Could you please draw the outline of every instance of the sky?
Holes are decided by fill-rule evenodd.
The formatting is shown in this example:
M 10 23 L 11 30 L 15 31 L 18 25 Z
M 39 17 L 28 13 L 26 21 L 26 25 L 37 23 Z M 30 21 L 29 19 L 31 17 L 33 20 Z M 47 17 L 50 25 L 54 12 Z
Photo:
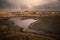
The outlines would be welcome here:
M 0 0 L 0 10 L 9 10 L 13 9 L 14 10 L 60 10 L 60 0 Z

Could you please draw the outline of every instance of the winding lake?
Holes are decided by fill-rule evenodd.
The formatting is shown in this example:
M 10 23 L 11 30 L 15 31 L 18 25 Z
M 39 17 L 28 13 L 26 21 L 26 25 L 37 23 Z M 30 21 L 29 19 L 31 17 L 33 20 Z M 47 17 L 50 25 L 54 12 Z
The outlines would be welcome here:
M 21 20 L 21 18 L 13 18 L 10 20 L 14 21 L 15 25 L 19 25 L 17 26 L 24 28 L 24 31 L 29 29 L 29 27 L 28 26 L 32 23 L 38 21 L 34 19 L 29 19 Z

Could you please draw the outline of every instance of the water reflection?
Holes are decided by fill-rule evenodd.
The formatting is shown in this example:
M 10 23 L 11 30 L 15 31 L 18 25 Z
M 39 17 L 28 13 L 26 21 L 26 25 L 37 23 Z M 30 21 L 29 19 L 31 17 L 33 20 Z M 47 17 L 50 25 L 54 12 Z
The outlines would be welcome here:
M 32 23 L 38 21 L 34 19 L 28 19 L 22 20 L 22 18 L 20 17 L 16 17 L 18 18 L 11 18 L 11 20 L 16 24 L 14 25 L 18 25 L 20 27 L 24 28 L 23 32 L 24 31 L 25 31 L 29 29 L 29 27 L 28 26 Z

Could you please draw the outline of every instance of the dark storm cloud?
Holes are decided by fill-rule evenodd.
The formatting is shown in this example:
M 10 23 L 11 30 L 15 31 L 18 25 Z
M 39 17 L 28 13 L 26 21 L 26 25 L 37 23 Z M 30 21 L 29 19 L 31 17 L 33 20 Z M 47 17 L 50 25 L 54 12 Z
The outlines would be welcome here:
M 22 10 L 26 9 L 33 10 L 60 10 L 60 0 L 32 0 L 34 1 L 30 0 L 0 0 L 0 10 L 4 10 L 8 9 L 11 10 L 9 9 Z
M 39 9 L 44 10 L 58 10 L 59 12 L 60 8 L 60 0 L 58 0 L 58 1 L 55 5 L 51 4 L 46 4 L 42 6 L 39 5 L 39 6 L 32 8 L 36 10 L 41 10 Z
M 3 9 L 10 8 L 10 4 L 9 4 L 4 0 L 0 0 L 0 9 Z

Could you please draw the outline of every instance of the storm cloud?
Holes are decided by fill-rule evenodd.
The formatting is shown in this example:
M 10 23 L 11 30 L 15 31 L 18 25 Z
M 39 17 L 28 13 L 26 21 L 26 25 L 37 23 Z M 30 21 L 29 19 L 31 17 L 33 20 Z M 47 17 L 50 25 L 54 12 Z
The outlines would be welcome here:
M 24 9 L 31 10 L 60 10 L 60 0 L 0 0 L 0 10 L 5 10 L 7 9 L 11 10 L 9 9 L 22 10 L 26 10 Z

